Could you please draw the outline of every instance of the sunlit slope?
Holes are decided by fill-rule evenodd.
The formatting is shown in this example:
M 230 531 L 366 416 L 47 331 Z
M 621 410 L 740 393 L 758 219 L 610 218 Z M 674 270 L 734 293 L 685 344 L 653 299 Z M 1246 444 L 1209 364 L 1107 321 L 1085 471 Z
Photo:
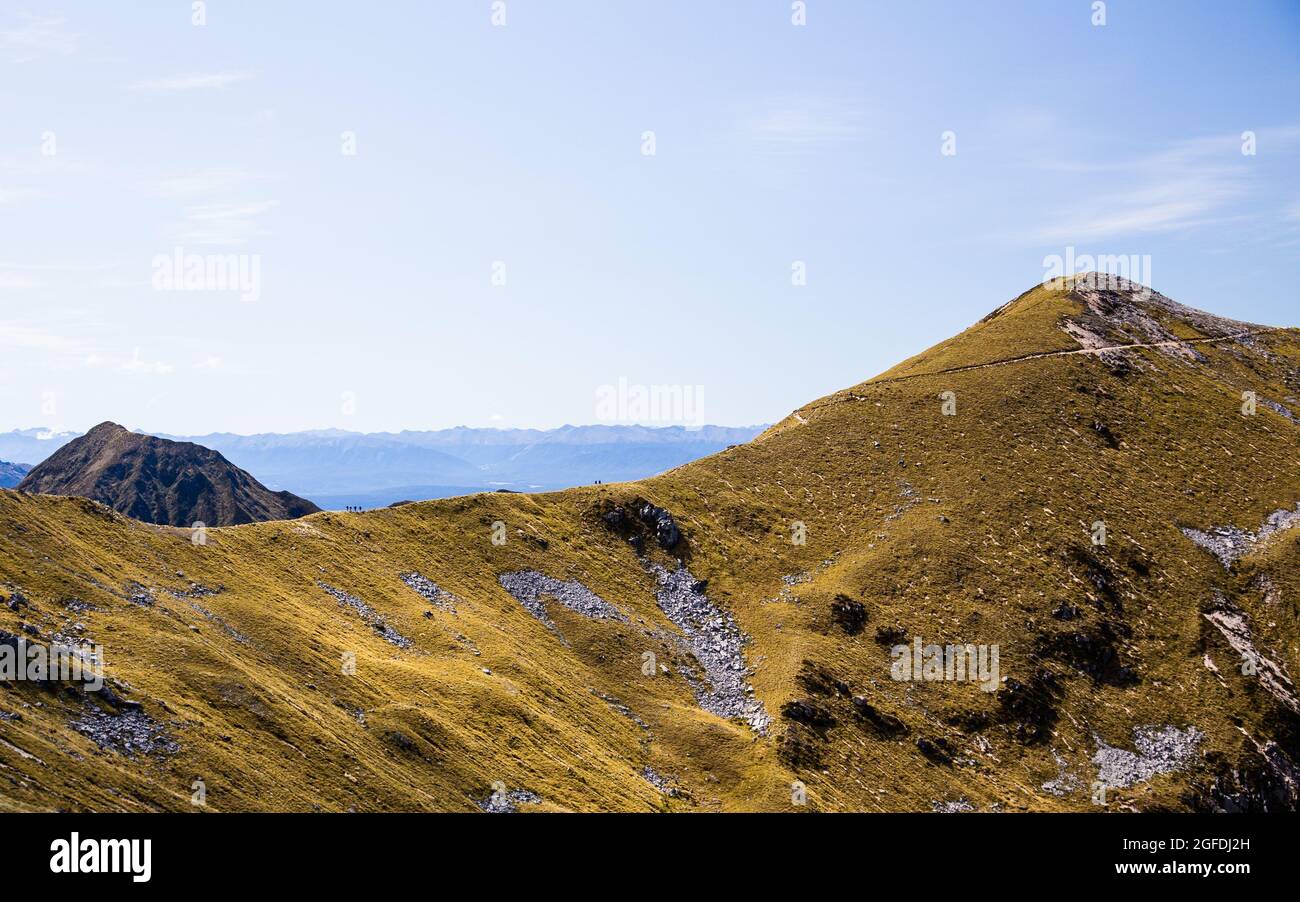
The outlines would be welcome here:
M 1299 333 L 1220 321 L 1134 293 L 1060 284 L 1033 290 L 969 331 L 867 382 L 804 407 L 756 440 L 648 481 L 534 496 L 496 494 L 213 530 L 196 546 L 188 531 L 145 526 L 78 499 L 0 493 L 0 630 L 46 642 L 81 625 L 104 648 L 114 701 L 66 687 L 8 683 L 0 697 L 0 803 L 17 809 L 176 810 L 476 810 L 495 790 L 521 810 L 1093 810 L 1098 781 L 1108 809 L 1293 807 L 1298 728 L 1291 679 L 1300 667 L 1300 527 L 1261 531 L 1271 515 L 1300 503 Z M 1002 680 L 994 693 L 972 682 L 892 680 L 890 645 L 921 641 L 998 647 Z M 725 677 L 701 667 L 692 647 L 730 652 L 726 615 L 747 639 L 740 649 L 748 719 L 718 715 Z M 520 571 L 575 584 L 573 609 L 543 594 L 544 622 L 501 583 Z M 1252 536 L 1228 565 L 1184 532 L 1230 526 Z M 399 577 L 416 570 L 445 591 L 430 602 Z M 695 635 L 682 599 L 719 616 Z M 120 748 L 133 718 L 145 738 L 133 754 Z M 207 808 L 192 806 L 194 780 L 203 779 Z M 1243 414 L 1243 391 L 1255 393 L 1254 415 Z M 1154 734 L 1166 759 L 1142 752 Z M 664 582 L 681 561 L 690 579 Z M 321 584 L 366 606 L 349 607 Z

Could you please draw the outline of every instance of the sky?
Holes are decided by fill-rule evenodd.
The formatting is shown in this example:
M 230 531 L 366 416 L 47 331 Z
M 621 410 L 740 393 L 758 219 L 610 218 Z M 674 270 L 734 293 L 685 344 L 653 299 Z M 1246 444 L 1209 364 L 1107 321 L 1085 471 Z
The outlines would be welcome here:
M 1140 255 L 1145 281 L 1180 302 L 1251 322 L 1300 326 L 1300 1 L 1109 0 L 884 3 L 861 0 L 539 0 L 404 2 L 0 2 L 0 428 L 83 429 L 104 420 L 171 435 L 337 428 L 365 431 L 610 422 L 751 424 L 777 421 L 801 404 L 865 379 L 959 331 L 1044 278 L 1048 255 Z M 670 399 L 653 410 L 641 402 L 653 386 Z

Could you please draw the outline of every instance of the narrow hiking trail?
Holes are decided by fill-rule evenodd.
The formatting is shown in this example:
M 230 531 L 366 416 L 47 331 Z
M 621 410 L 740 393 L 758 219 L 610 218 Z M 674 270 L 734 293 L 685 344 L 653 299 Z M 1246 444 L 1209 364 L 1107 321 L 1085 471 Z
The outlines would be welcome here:
M 875 386 L 927 377 L 966 372 L 1052 358 L 1081 355 L 1096 355 L 1133 350 L 1167 348 L 1230 341 L 1252 336 L 1288 331 L 1281 327 L 1266 327 L 1261 329 L 1243 330 L 1227 335 L 1194 339 L 1175 339 L 1165 341 L 1111 345 L 1097 348 L 1084 348 L 1028 354 L 1000 360 L 888 377 L 878 377 L 868 381 L 863 385 Z M 798 425 L 805 425 L 808 421 L 804 415 L 834 404 L 870 400 L 864 396 L 850 393 L 843 397 L 830 397 L 817 404 L 807 406 L 792 414 Z
M 865 384 L 874 385 L 902 381 L 916 378 L 990 368 L 1048 358 L 1078 355 L 1099 355 L 1111 352 L 1144 349 L 1157 349 L 1235 340 L 1240 338 L 1286 330 L 1270 327 L 1253 330 L 1246 330 L 1223 336 L 1194 339 L 1176 339 L 1158 342 L 1124 344 L 1093 348 L 1083 348 L 1030 354 L 1006 359 L 924 372 L 870 380 Z

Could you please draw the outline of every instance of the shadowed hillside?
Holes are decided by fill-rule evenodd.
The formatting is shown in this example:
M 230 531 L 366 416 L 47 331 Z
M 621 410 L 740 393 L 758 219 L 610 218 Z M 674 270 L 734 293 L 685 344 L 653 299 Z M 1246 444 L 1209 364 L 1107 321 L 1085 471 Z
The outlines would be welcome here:
M 1122 283 L 1112 291 L 1081 280 L 1035 288 L 964 332 L 873 379 L 801 407 L 755 440 L 648 480 L 538 495 L 490 494 L 211 530 L 200 546 L 187 530 L 138 523 L 92 501 L 0 491 L 0 616 L 9 641 L 102 644 L 109 680 L 104 692 L 10 680 L 0 695 L 0 803 L 13 809 L 190 810 L 196 777 L 212 810 L 1019 810 L 1296 809 L 1300 716 L 1292 677 L 1300 663 L 1300 331 L 1224 321 Z M 970 647 L 997 657 L 997 671 L 969 680 L 927 659 L 899 670 L 912 648 Z

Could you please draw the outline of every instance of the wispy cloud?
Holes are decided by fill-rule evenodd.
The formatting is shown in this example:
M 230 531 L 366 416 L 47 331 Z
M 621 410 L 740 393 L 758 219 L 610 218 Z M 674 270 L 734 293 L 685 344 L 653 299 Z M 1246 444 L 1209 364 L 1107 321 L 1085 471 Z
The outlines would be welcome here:
M 70 279 L 83 281 L 90 274 L 106 272 L 110 267 L 102 264 L 74 263 L 28 263 L 0 260 L 0 290 L 25 290 L 45 287 L 51 278 L 56 282 L 65 282 Z
M 21 12 L 18 17 L 22 21 L 16 25 L 0 29 L 0 51 L 13 62 L 26 62 L 44 55 L 67 55 L 77 51 L 79 36 L 66 30 L 67 19 L 62 16 L 35 16 Z
M 0 320 L 0 346 L 30 350 L 58 352 L 75 352 L 78 347 L 77 343 L 65 337 L 49 331 L 41 327 L 10 320 Z
M 17 320 L 0 320 L 0 347 L 12 352 L 11 357 L 25 352 L 34 353 L 43 365 L 50 365 L 50 357 L 61 356 L 71 363 L 78 362 L 87 369 L 97 369 L 130 375 L 153 376 L 168 376 L 177 370 L 172 363 L 159 359 L 150 359 L 143 356 L 139 347 L 135 347 L 129 356 L 103 351 L 101 342 L 105 324 L 80 316 L 64 316 L 61 330 L 56 331 L 47 323 L 36 323 Z M 98 337 L 92 340 L 89 336 L 91 330 Z
M 1191 138 L 1137 159 L 1101 164 L 1063 160 L 1043 167 L 1074 175 L 1076 200 L 1056 212 L 1051 223 L 1038 229 L 1031 237 L 1038 242 L 1072 242 L 1097 241 L 1191 229 L 1241 219 L 1239 203 L 1255 193 L 1256 157 L 1242 155 L 1242 140 L 1239 134 Z M 1269 136 L 1274 151 L 1288 149 L 1300 139 L 1292 127 L 1260 132 Z
M 228 246 L 245 244 L 252 237 L 266 233 L 257 220 L 265 213 L 277 206 L 278 202 L 270 200 L 204 204 L 187 207 L 184 214 L 184 222 L 176 229 L 175 238 L 180 245 L 209 245 Z
M 250 80 L 254 77 L 253 73 L 245 71 L 227 71 L 208 73 L 191 73 L 138 82 L 130 87 L 139 92 L 161 94 L 201 90 L 223 89 L 233 84 Z
M 855 103 L 813 96 L 786 96 L 771 99 L 746 110 L 740 115 L 740 129 L 745 138 L 765 152 L 811 152 L 861 140 L 865 134 L 865 115 Z
M 242 169 L 223 167 L 213 167 L 191 172 L 171 175 L 160 178 L 153 186 L 153 193 L 162 198 L 185 200 L 227 194 L 253 181 L 256 177 Z
M 87 330 L 92 328 L 98 335 L 103 333 L 103 324 L 79 317 L 65 317 L 60 330 L 56 331 L 47 323 L 36 323 L 17 320 L 0 320 L 0 348 L 8 349 L 11 357 L 27 352 L 35 355 L 42 365 L 49 365 L 52 357 L 63 357 L 70 363 L 78 361 L 86 368 L 106 370 L 123 374 L 165 376 L 175 372 L 175 368 L 169 361 L 145 359 L 137 346 L 129 356 L 101 352 L 99 342 L 88 337 Z
M 1122 191 L 1108 192 L 1081 202 L 1063 212 L 1058 221 L 1040 231 L 1040 237 L 1052 241 L 1093 241 L 1143 234 L 1172 231 L 1210 224 L 1226 218 L 1225 207 L 1246 194 L 1241 174 L 1227 170 L 1212 169 L 1183 175 L 1165 174 L 1144 181 L 1144 186 Z
M 0 185 L 0 204 L 7 204 L 30 199 L 38 198 L 44 196 L 44 193 L 37 189 L 24 187 L 10 188 L 6 188 Z
M 240 198 L 237 193 L 256 182 L 266 181 L 265 177 L 237 167 L 211 167 L 202 169 L 166 175 L 145 186 L 145 190 L 160 198 L 188 202 L 181 211 L 181 220 L 173 224 L 170 230 L 172 240 L 181 245 L 205 245 L 228 246 L 245 244 L 252 237 L 266 233 L 257 220 L 279 204 L 274 200 Z

